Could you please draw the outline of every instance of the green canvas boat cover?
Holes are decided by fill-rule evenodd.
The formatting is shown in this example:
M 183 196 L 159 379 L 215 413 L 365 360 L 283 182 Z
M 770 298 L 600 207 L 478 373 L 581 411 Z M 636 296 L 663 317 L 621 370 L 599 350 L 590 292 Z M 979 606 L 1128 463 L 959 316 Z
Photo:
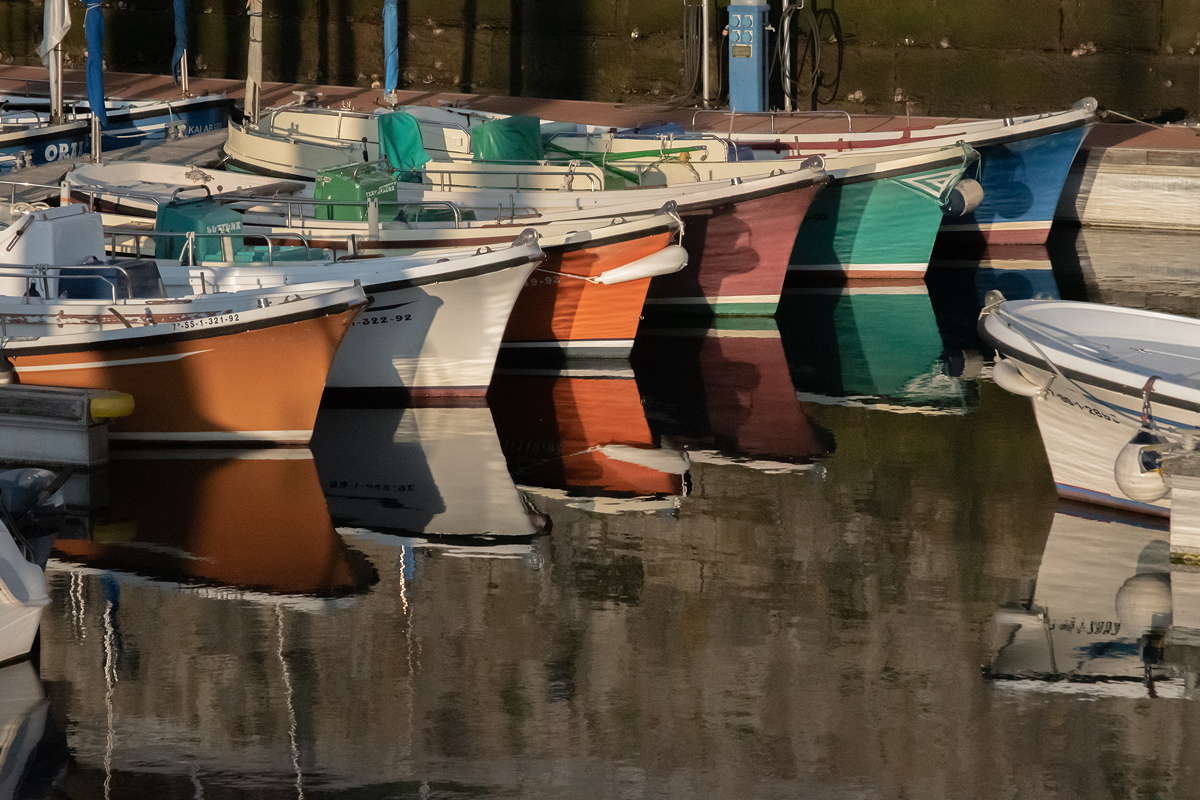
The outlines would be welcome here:
M 381 153 L 393 169 L 399 172 L 408 173 L 420 169 L 431 160 L 423 145 L 419 124 L 415 118 L 405 112 L 397 111 L 378 115 L 378 131 Z
M 156 231 L 164 233 L 193 233 L 198 235 L 191 250 L 189 261 L 198 264 L 226 260 L 227 249 L 225 245 L 233 242 L 226 236 L 240 233 L 243 229 L 242 214 L 209 198 L 205 198 L 177 200 L 159 206 L 156 215 Z M 155 257 L 165 259 L 182 259 L 187 249 L 186 238 L 175 236 L 156 236 Z
M 542 161 L 545 155 L 540 132 L 540 118 L 525 116 L 513 116 L 479 124 L 471 128 L 472 152 L 476 159 L 490 161 Z

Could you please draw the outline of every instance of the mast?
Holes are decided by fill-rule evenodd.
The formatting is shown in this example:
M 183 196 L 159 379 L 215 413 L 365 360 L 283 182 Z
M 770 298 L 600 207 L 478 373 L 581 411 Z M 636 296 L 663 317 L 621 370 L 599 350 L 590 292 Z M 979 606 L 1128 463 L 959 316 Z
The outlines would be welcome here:
M 48 72 L 51 106 L 51 124 L 62 123 L 63 114 L 62 41 L 71 26 L 70 14 L 66 0 L 46 0 L 44 5 L 43 28 L 43 39 L 37 50 L 43 64 L 47 66 Z
M 259 118 L 262 77 L 262 22 L 263 4 L 262 0 L 247 0 L 247 11 L 249 18 L 249 28 L 247 73 L 244 104 L 245 114 L 251 122 L 257 123 Z

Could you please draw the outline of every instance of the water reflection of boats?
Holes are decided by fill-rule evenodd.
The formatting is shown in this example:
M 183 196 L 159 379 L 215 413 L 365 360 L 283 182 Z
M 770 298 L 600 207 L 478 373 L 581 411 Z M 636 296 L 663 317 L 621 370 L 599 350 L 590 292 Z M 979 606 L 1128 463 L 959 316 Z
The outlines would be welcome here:
M 422 407 L 405 409 L 375 408 L 325 408 L 319 415 L 312 446 L 325 495 L 335 524 L 384 532 L 406 532 L 430 536 L 529 537 L 545 532 L 548 523 L 515 487 L 498 440 L 492 413 L 487 407 Z
M 688 460 L 683 452 L 661 445 L 649 427 L 637 383 L 630 372 L 603 372 L 497 373 L 489 397 L 501 443 L 513 479 L 524 488 L 543 494 L 576 498 L 572 504 L 602 511 L 673 509 L 684 491 Z
M 66 747 L 57 747 L 59 737 L 51 733 L 54 729 L 49 713 L 49 702 L 45 696 L 42 685 L 31 662 L 24 661 L 0 668 L 0 800 L 51 796 L 51 783 L 67 761 Z
M 1200 296 L 1197 279 L 1195 236 L 1161 231 L 1145 231 L 1068 226 L 1055 232 L 1047 244 L 1065 298 L 1191 315 L 1195 315 L 1196 303 Z
M 333 529 L 311 453 L 305 449 L 283 449 L 146 451 L 128 450 L 110 463 L 108 505 L 86 538 L 59 538 L 55 543 L 56 560 L 51 562 L 51 569 L 116 571 L 128 579 L 141 578 L 172 587 L 189 587 L 197 593 L 222 598 L 284 602 L 299 609 L 322 610 L 329 601 L 363 592 L 376 578 L 366 559 L 349 549 Z
M 834 449 L 832 434 L 806 416 L 787 373 L 787 364 L 776 321 L 770 318 L 727 318 L 709 327 L 652 327 L 642 324 L 633 360 L 651 428 L 664 438 L 686 447 L 692 461 L 711 463 L 736 463 L 750 468 L 774 471 L 802 469 Z
M 942 336 L 947 361 L 951 364 L 952 375 L 956 364 L 961 364 L 963 371 L 972 371 L 972 361 L 977 362 L 974 371 L 978 372 L 979 351 L 988 349 L 979 338 L 977 330 L 978 317 L 988 291 L 999 290 L 1007 299 L 1059 298 L 1059 289 L 1047 248 L 1039 245 L 987 247 L 973 250 L 943 249 L 936 250 L 926 275 L 926 284 Z
M 967 413 L 976 401 L 976 390 L 971 381 L 957 377 L 943 357 L 943 343 L 929 293 L 922 279 L 906 283 L 891 282 L 876 286 L 862 285 L 795 290 L 787 295 L 777 318 L 794 385 L 801 401 L 841 405 L 859 405 L 891 411 L 931 413 Z
M 1054 517 L 1031 596 L 1014 607 L 1001 609 L 995 616 L 995 644 L 986 676 L 1007 688 L 1137 697 L 1182 695 L 1185 685 L 1173 669 L 1162 663 L 1163 640 L 1172 622 L 1171 566 L 1169 536 L 1164 524 L 1149 519 L 1096 513 L 1086 508 L 1062 503 Z

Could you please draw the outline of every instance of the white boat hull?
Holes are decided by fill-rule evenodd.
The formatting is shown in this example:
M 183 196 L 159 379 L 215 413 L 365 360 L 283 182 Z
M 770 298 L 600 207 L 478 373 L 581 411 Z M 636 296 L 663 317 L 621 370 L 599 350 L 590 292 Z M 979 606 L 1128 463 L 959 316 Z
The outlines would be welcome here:
M 0 664 L 27 656 L 32 648 L 40 623 L 43 611 L 50 601 L 44 574 L 40 568 L 26 559 L 17 546 L 5 525 L 0 522 Z
M 360 279 L 369 304 L 350 327 L 334 359 L 326 383 L 326 388 L 404 390 L 410 399 L 482 396 L 486 394 L 505 328 L 516 299 L 536 263 L 526 257 L 514 257 L 515 265 L 443 281 L 388 287 L 387 272 L 381 271 L 373 275 L 347 265 L 340 276 L 337 269 L 315 266 L 160 268 L 169 293 L 185 293 L 200 289 L 228 291 L 303 283 L 319 278 Z

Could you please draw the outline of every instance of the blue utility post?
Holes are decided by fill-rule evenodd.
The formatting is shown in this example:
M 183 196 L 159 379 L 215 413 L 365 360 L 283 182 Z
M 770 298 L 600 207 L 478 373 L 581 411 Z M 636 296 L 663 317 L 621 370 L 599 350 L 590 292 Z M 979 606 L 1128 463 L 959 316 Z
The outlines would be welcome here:
M 767 22 L 768 6 L 765 0 L 758 2 L 731 4 L 728 8 L 728 64 L 730 109 L 737 112 L 759 112 L 767 110 L 767 95 L 768 39 Z

